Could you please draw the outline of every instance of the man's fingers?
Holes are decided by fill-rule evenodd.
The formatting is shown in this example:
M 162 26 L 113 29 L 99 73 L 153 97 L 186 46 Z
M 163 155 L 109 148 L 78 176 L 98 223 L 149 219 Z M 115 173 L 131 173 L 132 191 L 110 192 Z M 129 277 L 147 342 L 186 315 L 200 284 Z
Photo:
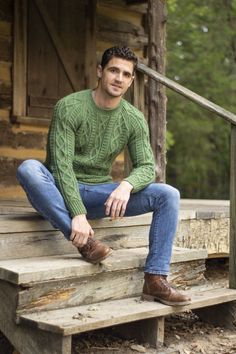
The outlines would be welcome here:
M 127 202 L 124 202 L 122 205 L 120 213 L 120 217 L 123 217 L 125 214 L 126 209 L 127 205 Z
M 73 241 L 75 239 L 76 235 L 75 231 L 74 233 L 73 231 L 70 236 L 70 240 Z
M 105 210 L 105 214 L 108 216 L 110 214 L 110 210 L 112 205 L 112 202 L 113 200 L 110 196 L 105 203 L 106 209 Z
M 117 204 L 115 215 L 115 218 L 119 218 L 121 213 L 123 203 L 125 202 L 121 201 Z
M 87 243 L 88 235 L 81 235 L 77 234 L 72 242 L 73 245 L 77 247 L 81 247 L 85 245 Z
M 118 205 L 119 205 L 119 201 L 117 200 L 115 201 L 113 201 L 111 209 L 111 211 L 110 215 L 113 220 L 116 216 L 116 213 Z

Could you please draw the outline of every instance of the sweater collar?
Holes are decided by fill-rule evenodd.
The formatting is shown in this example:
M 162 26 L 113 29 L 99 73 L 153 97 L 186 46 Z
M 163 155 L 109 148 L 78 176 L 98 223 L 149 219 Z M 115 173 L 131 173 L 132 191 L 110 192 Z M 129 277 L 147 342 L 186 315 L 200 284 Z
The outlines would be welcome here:
M 110 115 L 114 113 L 116 113 L 120 111 L 123 105 L 123 97 L 121 100 L 118 106 L 112 109 L 104 109 L 97 106 L 92 96 L 92 89 L 90 89 L 89 92 L 89 98 L 92 106 L 95 111 L 100 114 L 105 115 Z

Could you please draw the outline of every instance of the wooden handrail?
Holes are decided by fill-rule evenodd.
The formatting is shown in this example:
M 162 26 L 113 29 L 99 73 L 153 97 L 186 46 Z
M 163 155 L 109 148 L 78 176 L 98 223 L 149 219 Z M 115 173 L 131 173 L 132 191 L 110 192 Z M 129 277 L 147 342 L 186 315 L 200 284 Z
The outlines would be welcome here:
M 138 64 L 137 70 L 142 73 L 164 85 L 192 101 L 223 118 L 227 121 L 231 123 L 231 150 L 230 173 L 230 238 L 229 261 L 229 287 L 235 289 L 236 289 L 236 115 L 228 111 L 206 99 L 172 80 L 169 79 L 155 71 L 143 64 Z
M 146 65 L 139 63 L 137 69 L 139 71 L 145 74 L 149 77 L 161 83 L 167 87 L 187 98 L 192 101 L 198 104 L 204 108 L 214 113 L 223 118 L 227 121 L 235 125 L 236 125 L 236 115 L 226 110 L 220 106 L 206 99 L 192 91 L 170 79 L 146 66 Z

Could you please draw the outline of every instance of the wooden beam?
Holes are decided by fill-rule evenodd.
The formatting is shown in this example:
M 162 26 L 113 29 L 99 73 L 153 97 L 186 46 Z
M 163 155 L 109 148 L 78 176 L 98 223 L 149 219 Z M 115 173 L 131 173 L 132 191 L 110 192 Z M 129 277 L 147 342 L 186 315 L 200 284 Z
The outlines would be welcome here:
M 156 163 L 156 167 L 157 181 L 161 182 L 165 182 L 166 154 L 165 142 L 166 136 L 166 100 L 165 87 L 158 82 L 157 82 L 149 78 L 148 91 L 149 123 L 150 133 L 150 139 Z M 164 0 L 148 0 L 148 30 L 149 34 L 148 43 L 148 52 L 149 66 L 154 70 L 164 74 L 165 72 L 165 38 L 166 8 L 165 10 L 166 5 Z
M 208 100 L 192 91 L 170 79 L 143 64 L 139 63 L 138 66 L 138 71 L 142 72 L 156 81 L 164 85 L 179 94 L 198 104 L 199 105 L 223 118 L 230 123 L 236 124 L 236 115 L 231 112 L 226 110 L 220 106 Z
M 27 0 L 17 0 L 13 3 L 15 4 L 14 13 L 14 54 L 13 77 L 13 115 L 19 116 L 26 115 L 26 77 L 27 55 L 26 47 L 27 41 Z
M 232 124 L 231 127 L 231 162 L 230 185 L 230 245 L 229 266 L 229 287 L 235 289 L 236 289 L 236 126 Z
M 144 75 L 138 71 L 136 71 L 135 75 L 135 79 L 133 85 L 133 103 L 136 108 L 138 108 L 145 116 L 145 90 Z
M 43 1 L 41 0 L 34 0 L 34 1 L 44 23 L 49 35 L 53 45 L 58 55 L 58 57 L 64 69 L 68 79 L 74 91 L 78 91 L 80 88 L 79 82 L 79 78 L 77 77 L 76 77 L 74 69 L 71 64 L 70 59 L 70 58 L 67 54 L 67 52 L 63 42 L 57 32 L 55 25 L 52 20 Z
M 85 55 L 84 59 L 85 65 L 85 86 L 88 88 L 94 88 L 96 84 L 97 79 L 96 78 L 96 69 L 97 65 L 96 56 L 96 5 L 97 1 L 95 0 L 90 0 L 86 2 L 86 28 L 85 37 L 86 35 L 85 46 Z

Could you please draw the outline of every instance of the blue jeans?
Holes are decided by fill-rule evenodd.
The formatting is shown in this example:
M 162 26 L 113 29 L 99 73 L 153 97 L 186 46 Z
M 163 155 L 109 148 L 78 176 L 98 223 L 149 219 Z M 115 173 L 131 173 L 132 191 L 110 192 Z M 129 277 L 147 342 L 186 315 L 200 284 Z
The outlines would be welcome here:
M 147 257 L 144 272 L 152 274 L 168 275 L 172 250 L 172 246 L 177 227 L 180 196 L 178 190 L 166 184 L 156 183 L 152 183 L 139 192 L 131 194 L 130 199 L 127 205 L 125 216 L 133 216 L 153 212 L 153 216 L 149 233 L 149 252 Z M 71 231 L 71 218 L 65 204 L 62 196 L 55 184 L 53 176 L 43 164 L 36 160 L 25 160 L 19 167 L 17 173 L 18 180 L 24 189 L 30 202 L 35 209 L 56 228 L 60 230 L 69 241 Z M 106 217 L 104 204 L 107 199 L 113 190 L 117 187 L 119 183 L 110 183 L 90 185 L 82 183 L 78 183 L 78 187 L 84 204 L 88 212 L 87 219 L 98 219 Z

